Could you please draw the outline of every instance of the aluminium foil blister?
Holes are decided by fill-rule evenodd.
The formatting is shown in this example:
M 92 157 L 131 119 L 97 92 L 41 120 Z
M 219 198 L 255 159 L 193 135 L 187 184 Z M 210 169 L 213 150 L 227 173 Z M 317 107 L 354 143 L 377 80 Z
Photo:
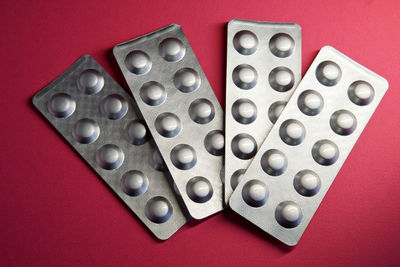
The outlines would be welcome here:
M 227 203 L 232 193 L 250 164 L 257 151 L 285 106 L 301 79 L 301 26 L 291 23 L 277 23 L 241 20 L 234 19 L 228 23 L 227 43 L 225 133 L 226 137 L 225 158 L 225 202 Z
M 187 220 L 184 215 L 169 183 L 168 173 L 156 147 L 151 141 L 151 137 L 143 120 L 139 119 L 136 113 L 133 100 L 90 55 L 85 55 L 80 58 L 60 76 L 33 97 L 33 104 L 105 182 L 151 231 L 158 238 L 162 240 L 167 239 L 181 227 Z
M 239 214 L 279 240 L 289 245 L 297 244 L 315 212 L 354 145 L 388 88 L 388 81 L 372 72 L 331 47 L 327 46 L 322 48 L 259 150 L 239 185 L 234 192 L 229 202 L 231 208 Z
M 203 71 L 180 26 L 173 24 L 151 33 L 115 46 L 113 50 L 117 62 L 121 70 L 168 168 L 186 207 L 190 215 L 196 219 L 202 219 L 223 209 L 222 192 L 222 183 L 220 175 L 223 163 L 224 142 L 223 127 L 223 112 Z

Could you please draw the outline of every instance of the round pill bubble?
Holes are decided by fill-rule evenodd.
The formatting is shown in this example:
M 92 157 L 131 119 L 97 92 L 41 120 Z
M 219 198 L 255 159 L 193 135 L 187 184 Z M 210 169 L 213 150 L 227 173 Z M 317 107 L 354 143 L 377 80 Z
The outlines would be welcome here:
M 282 58 L 290 56 L 293 52 L 294 48 L 294 41 L 292 37 L 287 34 L 283 33 L 279 33 L 277 34 L 276 34 L 271 38 L 269 43 L 269 47 L 272 53 L 276 56 Z
M 117 146 L 113 144 L 106 144 L 97 150 L 96 155 L 96 159 L 99 165 L 104 169 L 109 170 L 113 170 L 119 168 L 122 164 L 124 160 L 124 154 L 122 150 Z
M 98 124 L 94 120 L 85 118 L 77 121 L 74 126 L 72 130 L 72 135 L 74 139 L 80 143 L 84 144 L 88 144 L 92 143 L 97 140 L 100 134 L 100 129 Z
M 268 111 L 268 116 L 270 121 L 274 124 L 276 124 L 275 123 L 284 109 L 287 103 L 286 101 L 275 101 L 270 107 Z
M 256 119 L 257 115 L 257 108 L 255 104 L 251 100 L 242 98 L 238 100 L 233 103 L 231 113 L 232 111 L 232 115 L 237 122 L 244 124 L 249 124 L 253 122 Z
M 85 94 L 92 95 L 97 93 L 103 88 L 104 84 L 104 78 L 100 73 L 99 71 L 93 69 L 89 69 L 82 72 L 78 78 L 77 83 L 77 87 L 85 93 Z
M 295 190 L 301 195 L 308 197 L 316 195 L 319 191 L 321 186 L 321 181 L 319 176 L 314 172 L 310 170 L 303 170 L 299 172 L 295 175 L 295 177 L 293 183 Z
M 325 139 L 324 139 L 317 142 L 313 145 L 312 151 L 312 155 L 315 161 L 320 164 L 326 166 L 328 166 L 334 164 L 337 160 L 339 156 L 339 150 L 336 144 L 329 140 Z
M 233 70 L 232 77 L 233 81 L 237 87 L 246 90 L 253 88 L 256 84 L 257 83 L 258 75 L 256 71 L 252 66 L 246 64 L 242 64 L 238 66 Z
M 285 67 L 276 67 L 270 72 L 268 80 L 271 87 L 275 90 L 279 92 L 284 92 L 288 91 L 293 88 L 294 84 L 294 80 L 295 80 L 293 72 L 289 69 Z
M 275 212 L 275 218 L 280 225 L 286 228 L 293 228 L 297 226 L 301 223 L 303 216 L 302 211 L 298 204 L 292 201 L 286 201 L 282 202 L 276 207 Z
M 280 151 L 276 149 L 270 149 L 263 154 L 261 158 L 261 166 L 264 171 L 268 174 L 272 176 L 278 176 L 282 174 L 286 169 L 288 164 L 287 159 L 283 152 Z
M 311 90 L 307 90 L 303 92 L 302 92 L 298 98 L 298 99 L 297 103 L 300 110 L 305 114 L 310 116 L 314 116 L 320 113 L 324 105 L 324 101 L 322 97 L 317 91 Z
M 246 55 L 250 55 L 254 53 L 256 51 L 258 43 L 258 40 L 256 36 L 253 32 L 245 30 L 244 30 L 235 34 L 233 41 L 234 48 L 241 54 Z
M 136 50 L 131 52 L 126 56 L 125 61 L 125 65 L 128 70 L 133 73 L 137 75 L 141 75 L 145 74 L 149 72 L 152 66 L 152 63 L 149 56 L 144 52 L 142 51 Z
M 254 138 L 248 134 L 243 133 L 236 135 L 232 140 L 231 144 L 231 148 L 234 155 L 240 159 L 247 160 L 247 159 L 251 159 L 256 154 L 257 150 L 257 144 Z
M 125 98 L 120 95 L 116 94 L 112 94 L 103 99 L 101 103 L 101 113 L 107 118 L 112 120 L 116 120 L 120 119 L 125 116 L 128 110 L 128 103 Z
M 349 111 L 345 110 L 339 110 L 335 112 L 331 115 L 330 121 L 330 125 L 333 131 L 338 134 L 341 135 L 349 135 L 355 131 L 357 123 L 356 117 Z
M 182 126 L 180 119 L 174 114 L 172 113 L 166 112 L 161 114 L 156 118 L 155 123 L 155 127 L 158 133 L 163 136 L 168 138 L 172 138 L 177 136 L 180 133 Z
M 211 154 L 215 156 L 220 156 L 224 154 L 225 143 L 225 139 L 224 134 L 221 130 L 213 130 L 207 134 L 204 140 L 204 145 L 207 151 Z
M 215 110 L 213 104 L 209 100 L 202 98 L 203 99 L 198 99 L 192 102 L 189 107 L 189 115 L 191 119 L 195 122 L 200 124 L 204 124 L 208 123 L 214 119 L 215 115 Z
M 354 81 L 350 86 L 348 90 L 348 95 L 351 101 L 356 104 L 362 106 L 367 105 L 373 100 L 374 96 L 374 90 L 372 86 L 368 83 L 364 81 Z
M 141 145 L 145 143 L 149 140 L 149 136 L 148 131 L 143 120 L 141 120 L 137 119 L 132 121 L 127 125 L 126 130 L 126 137 L 128 142 L 134 145 Z
M 184 93 L 188 93 L 192 92 L 196 90 L 200 87 L 201 80 L 199 75 L 194 69 L 188 68 L 184 68 L 177 71 L 174 76 L 173 79 L 174 84 L 177 89 Z
M 164 87 L 164 86 L 159 83 L 154 81 L 150 81 L 143 84 L 140 90 L 140 96 L 143 102 L 151 106 L 156 106 L 160 105 L 165 102 L 167 95 L 166 91 Z
M 185 47 L 181 41 L 175 38 L 167 38 L 162 41 L 159 46 L 159 52 L 161 56 L 165 60 L 169 62 L 176 62 L 182 59 L 185 55 Z
M 306 132 L 305 129 L 304 125 L 299 121 L 293 119 L 289 119 L 282 123 L 279 130 L 279 134 L 281 138 L 286 144 L 294 146 L 299 144 L 304 140 Z
M 147 202 L 145 208 L 145 214 L 148 219 L 155 223 L 159 224 L 167 222 L 171 217 L 173 212 L 173 210 L 172 206 L 169 201 L 165 198 L 160 196 L 156 196 L 158 197 L 154 197 Z
M 156 170 L 163 172 L 167 170 L 167 167 L 164 160 L 163 159 L 160 152 L 156 147 L 152 152 L 150 159 L 149 157 L 149 162 L 152 167 Z
M 242 191 L 242 197 L 245 202 L 250 206 L 255 207 L 259 207 L 263 206 L 266 202 L 268 198 L 269 194 L 269 191 L 266 185 L 262 182 L 258 180 L 250 180 L 243 186 Z
M 232 175 L 231 178 L 230 182 L 231 180 L 231 187 L 234 191 L 235 189 L 240 182 L 243 177 L 243 176 L 246 171 L 245 169 L 238 169 L 240 170 L 236 170 Z
M 121 183 L 121 188 L 123 192 L 130 196 L 138 196 L 143 194 L 147 190 L 149 183 L 148 179 L 144 174 L 143 172 L 136 170 L 132 170 L 127 172 L 122 176 Z
M 212 197 L 213 193 L 213 189 L 211 184 L 208 179 L 205 178 L 200 176 L 196 176 L 198 177 L 194 177 L 189 180 L 186 186 L 186 190 L 187 194 L 191 200 L 198 203 L 202 203 L 206 202 Z
M 327 86 L 333 86 L 337 84 L 340 81 L 342 74 L 340 67 L 335 63 L 331 61 L 325 61 L 321 63 L 317 66 L 316 72 L 316 76 L 319 82 L 324 85 Z
M 57 93 L 53 95 L 52 96 L 48 103 L 48 111 L 56 117 L 59 118 L 66 118 L 70 116 L 74 112 L 76 107 L 76 103 L 74 99 L 69 95 L 65 93 Z
M 186 144 L 179 144 L 172 149 L 170 156 L 171 160 L 175 167 L 182 170 L 186 170 L 190 169 L 196 164 L 197 160 L 197 158 L 195 150 L 190 146 Z

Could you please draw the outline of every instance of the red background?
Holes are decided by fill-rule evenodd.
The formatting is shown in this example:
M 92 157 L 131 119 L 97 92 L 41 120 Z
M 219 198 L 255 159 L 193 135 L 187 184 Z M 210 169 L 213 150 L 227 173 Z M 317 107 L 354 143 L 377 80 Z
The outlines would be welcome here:
M 0 141 L 0 265 L 180 265 L 332 265 L 396 265 L 398 257 L 400 206 L 400 132 L 399 49 L 400 1 L 293 1 L 287 0 L 261 1 L 167 1 L 4 1 L 0 3 L 1 40 L 0 45 L 1 83 L 0 92 L 1 122 Z M 186 225 L 166 242 L 158 242 L 102 183 L 91 170 L 49 125 L 30 104 L 32 96 L 71 65 L 82 54 L 89 53 L 126 88 L 125 84 L 110 51 L 114 45 L 152 31 L 171 23 L 177 23 L 182 26 L 221 104 L 224 100 L 226 23 L 232 18 L 297 23 L 303 28 L 303 74 L 321 47 L 329 44 L 387 79 L 391 85 L 374 115 L 348 158 L 297 247 L 289 249 L 231 212 L 225 211 L 196 225 Z

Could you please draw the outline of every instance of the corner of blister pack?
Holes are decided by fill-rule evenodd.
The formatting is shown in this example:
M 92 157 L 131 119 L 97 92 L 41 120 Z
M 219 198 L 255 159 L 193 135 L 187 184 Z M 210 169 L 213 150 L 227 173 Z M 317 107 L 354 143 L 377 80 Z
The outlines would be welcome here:
M 293 247 L 297 246 L 298 242 L 299 244 L 300 239 L 294 240 L 289 240 L 291 241 L 287 240 L 285 240 L 277 239 L 282 242 L 286 245 L 293 248 Z
M 297 23 L 293 23 L 294 26 L 300 31 L 302 31 L 302 27 L 298 24 Z
M 324 46 L 320 49 L 320 53 L 321 52 L 325 50 L 337 51 L 338 50 L 333 47 L 329 45 L 326 45 Z
M 31 99 L 32 104 L 35 106 L 36 106 L 36 102 L 37 98 L 36 94 L 34 95 L 33 96 Z
M 181 25 L 176 23 L 173 23 L 168 26 L 181 28 L 183 27 Z
M 237 19 L 232 19 L 226 24 L 229 26 L 231 26 L 231 24 L 235 23 L 239 20 Z
M 386 90 L 390 89 L 389 88 L 389 83 L 387 79 L 381 76 L 382 79 L 385 84 Z
M 112 53 L 113 51 L 114 58 L 116 58 L 117 52 L 117 51 L 119 44 L 115 45 L 112 49 Z
M 232 210 L 236 212 L 232 207 L 232 203 L 231 203 L 233 198 L 232 198 L 234 191 L 230 197 L 227 202 L 227 206 Z
M 89 54 L 85 54 L 81 56 L 81 58 L 86 60 L 89 59 L 93 59 L 93 57 Z

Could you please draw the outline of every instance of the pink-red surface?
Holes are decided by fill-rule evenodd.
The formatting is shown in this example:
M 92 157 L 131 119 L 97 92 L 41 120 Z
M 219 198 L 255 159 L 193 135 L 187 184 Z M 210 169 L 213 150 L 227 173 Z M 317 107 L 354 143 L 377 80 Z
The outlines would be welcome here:
M 399 87 L 400 43 L 400 1 L 359 1 L 254 1 L 250 0 L 212 1 L 4 1 L 0 3 L 1 40 L 0 45 L 0 100 L 1 120 L 0 141 L 0 266 L 23 265 L 45 266 L 50 265 L 185 265 L 189 266 L 224 265 L 356 265 L 385 266 L 398 264 L 400 233 L 400 95 Z M 126 86 L 110 51 L 114 45 L 175 22 L 182 26 L 220 102 L 224 105 L 226 23 L 233 18 L 298 23 L 303 28 L 303 74 L 323 45 L 331 45 L 387 79 L 390 84 L 390 88 L 358 141 L 296 248 L 289 249 L 231 212 L 224 211 L 196 225 L 186 225 L 166 242 L 158 242 L 104 185 L 94 173 L 30 104 L 32 96 L 71 65 L 82 54 L 91 54 L 117 81 Z

